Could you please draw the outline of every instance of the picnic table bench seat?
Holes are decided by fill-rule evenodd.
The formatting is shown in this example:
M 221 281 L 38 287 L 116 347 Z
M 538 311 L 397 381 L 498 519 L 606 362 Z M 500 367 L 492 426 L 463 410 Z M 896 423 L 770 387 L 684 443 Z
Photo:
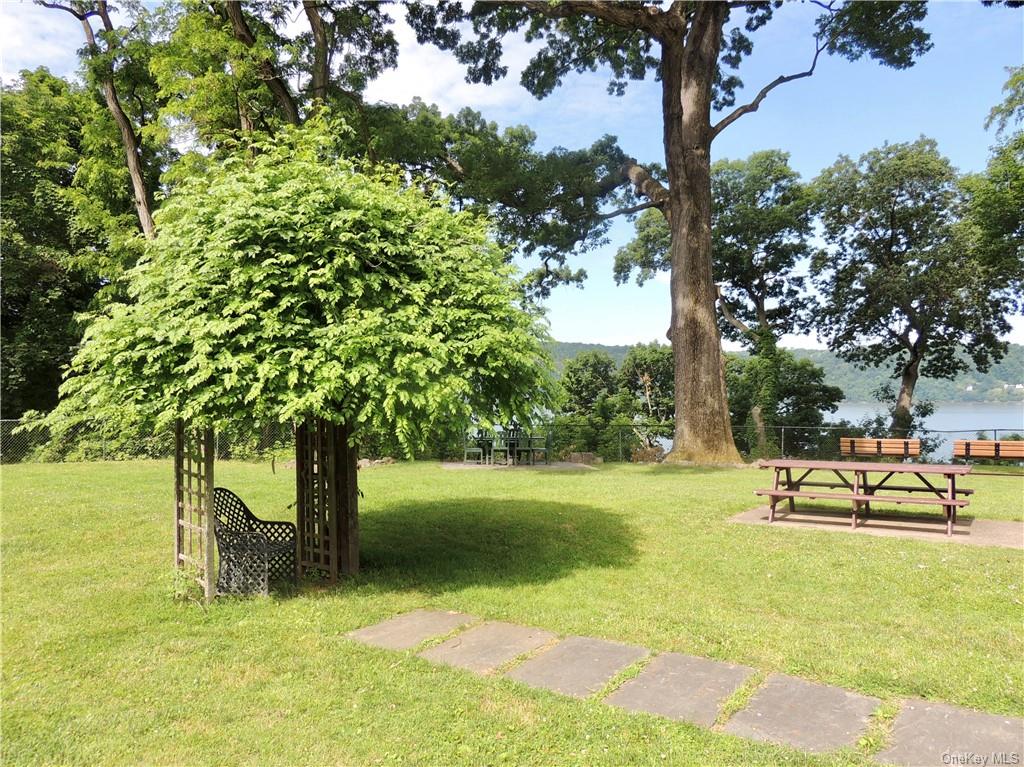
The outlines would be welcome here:
M 929 498 L 922 498 L 910 496 L 886 496 L 864 493 L 831 493 L 814 491 L 770 490 L 755 490 L 755 495 L 785 498 L 796 498 L 800 497 L 823 500 L 838 500 L 901 504 L 950 505 L 961 507 L 968 505 L 969 501 L 962 499 L 951 500 L 937 497 Z

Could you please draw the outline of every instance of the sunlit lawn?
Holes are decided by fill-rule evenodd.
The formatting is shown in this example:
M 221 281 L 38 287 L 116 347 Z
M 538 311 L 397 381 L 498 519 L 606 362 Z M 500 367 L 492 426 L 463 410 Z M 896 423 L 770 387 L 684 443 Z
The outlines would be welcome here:
M 1021 551 L 736 524 L 726 519 L 759 503 L 751 492 L 770 478 L 757 470 L 705 470 L 620 465 L 579 472 L 519 470 L 453 471 L 431 464 L 403 464 L 361 471 L 363 573 L 335 589 L 306 586 L 268 599 L 220 600 L 210 607 L 173 601 L 171 467 L 167 462 L 124 463 L 4 466 L 2 478 L 3 757 L 5 763 L 316 764 L 749 764 L 866 762 L 881 741 L 870 739 L 854 750 L 814 759 L 792 751 L 529 689 L 516 683 L 431 665 L 410 654 L 374 650 L 345 640 L 344 632 L 417 607 L 452 609 L 571 634 L 594 636 L 747 664 L 855 689 L 885 699 L 919 696 L 1017 716 L 1024 714 Z M 233 488 L 262 516 L 287 518 L 295 487 L 290 471 L 226 461 L 217 467 L 218 483 Z M 972 477 L 976 491 L 968 513 L 978 518 L 1021 519 L 1024 514 L 1024 477 Z

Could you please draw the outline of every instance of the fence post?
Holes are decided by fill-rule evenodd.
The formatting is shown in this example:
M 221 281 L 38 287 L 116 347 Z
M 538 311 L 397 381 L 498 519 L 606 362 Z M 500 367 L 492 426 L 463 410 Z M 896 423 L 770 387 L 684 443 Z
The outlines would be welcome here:
M 780 444 L 780 453 L 782 457 L 785 457 L 785 435 L 786 427 L 782 425 L 781 429 Z
M 993 438 L 994 440 L 998 440 L 998 429 L 993 429 Z
M 106 444 L 105 433 L 101 434 L 101 455 L 103 461 L 107 460 Z
M 622 428 L 621 424 L 617 430 L 618 446 L 618 458 L 619 462 L 623 462 L 622 443 Z

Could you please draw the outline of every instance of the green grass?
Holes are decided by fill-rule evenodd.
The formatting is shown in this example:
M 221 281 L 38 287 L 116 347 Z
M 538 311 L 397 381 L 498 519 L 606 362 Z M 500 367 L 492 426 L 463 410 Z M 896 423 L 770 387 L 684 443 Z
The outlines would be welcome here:
M 209 607 L 173 600 L 171 468 L 167 462 L 4 466 L 2 478 L 3 757 L 6 764 L 537 764 L 860 764 L 880 747 L 894 699 L 915 695 L 1005 714 L 1024 715 L 1021 551 L 729 523 L 727 518 L 758 503 L 751 491 L 767 483 L 767 472 L 611 465 L 596 471 L 450 471 L 431 464 L 398 465 L 361 471 L 363 573 L 335 588 L 309 586 L 268 599 L 221 599 Z M 503 678 L 484 678 L 347 641 L 344 632 L 417 607 L 452 609 L 569 634 L 594 636 L 747 664 L 763 672 L 780 671 L 861 691 L 884 699 L 881 726 L 857 748 L 819 757 L 529 689 Z M 218 483 L 234 488 L 260 516 L 285 518 L 295 488 L 292 473 L 260 464 L 218 464 Z M 1024 479 L 976 476 L 970 513 L 979 518 L 1022 519 Z

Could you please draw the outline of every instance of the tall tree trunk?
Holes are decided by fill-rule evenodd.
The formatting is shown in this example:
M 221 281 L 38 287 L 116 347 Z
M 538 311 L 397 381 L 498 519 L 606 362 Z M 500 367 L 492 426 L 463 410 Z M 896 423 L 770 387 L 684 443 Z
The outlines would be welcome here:
M 665 153 L 669 184 L 669 203 L 667 212 L 671 234 L 671 288 L 672 310 L 671 337 L 674 360 L 675 402 L 675 430 L 673 448 L 665 460 L 705 463 L 737 462 L 741 460 L 733 440 L 725 384 L 720 338 L 716 318 L 717 289 L 714 283 L 711 244 L 710 110 L 711 94 L 727 5 L 714 3 L 698 5 L 684 46 L 680 38 L 666 37 L 662 43 L 662 71 Z
M 259 50 L 253 50 L 255 62 L 261 78 L 267 85 L 282 111 L 285 119 L 291 124 L 297 126 L 301 124 L 301 119 L 297 105 L 286 82 L 282 79 L 272 61 Z M 250 49 L 256 49 L 256 40 L 245 18 L 240 0 L 225 3 L 217 6 L 218 11 L 229 21 L 234 37 Z
M 147 239 L 152 239 L 155 233 L 155 227 L 152 215 L 150 190 L 147 188 L 141 156 L 142 150 L 140 138 L 135 132 L 130 119 L 122 108 L 113 80 L 113 71 L 105 73 L 101 83 L 101 87 L 107 107 L 119 129 L 133 191 L 133 200 L 142 230 Z M 89 18 L 80 16 L 81 21 L 89 47 L 99 51 Z M 97 12 L 107 33 L 113 30 L 106 3 L 101 0 L 97 5 Z
M 303 7 L 309 23 L 314 43 L 314 58 L 310 91 L 311 100 L 326 101 L 330 67 L 329 62 L 327 32 L 323 19 L 317 6 L 318 0 L 303 0 Z
M 919 376 L 921 357 L 914 353 L 903 369 L 900 388 L 889 430 L 894 437 L 906 436 L 912 426 L 912 414 L 913 396 Z

